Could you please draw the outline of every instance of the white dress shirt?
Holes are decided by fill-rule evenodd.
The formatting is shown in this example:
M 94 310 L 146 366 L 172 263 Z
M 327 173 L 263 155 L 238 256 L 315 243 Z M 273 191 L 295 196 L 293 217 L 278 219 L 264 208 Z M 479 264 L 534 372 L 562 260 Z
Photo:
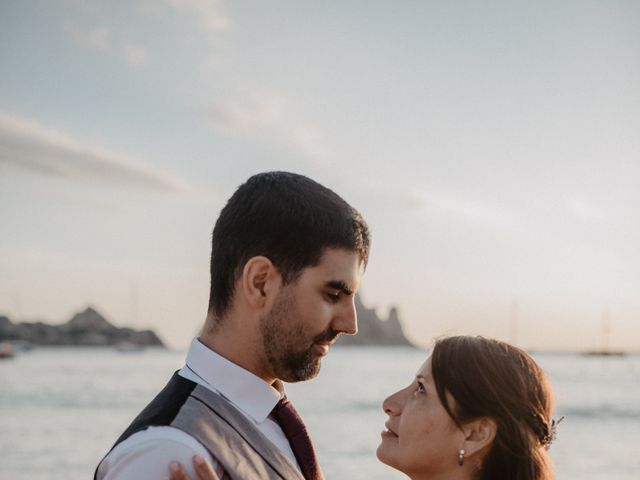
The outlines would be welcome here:
M 299 467 L 288 441 L 278 424 L 269 415 L 281 396 L 280 392 L 257 376 L 224 358 L 208 348 L 196 338 L 192 342 L 188 352 L 185 365 L 177 374 L 225 397 L 261 431 L 295 466 Z M 135 433 L 119 444 L 104 458 L 98 469 L 97 480 L 157 480 L 169 477 L 168 465 L 172 461 L 180 462 L 192 478 L 197 478 L 192 466 L 193 455 L 200 454 L 216 468 L 217 462 L 201 443 L 184 431 L 168 426 L 157 426 Z

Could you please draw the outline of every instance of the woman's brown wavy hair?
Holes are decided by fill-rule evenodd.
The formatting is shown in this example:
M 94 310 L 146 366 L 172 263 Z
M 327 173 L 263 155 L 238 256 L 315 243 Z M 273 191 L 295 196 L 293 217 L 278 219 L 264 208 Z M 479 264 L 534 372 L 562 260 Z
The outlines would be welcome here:
M 544 443 L 549 434 L 549 423 L 552 411 L 552 398 L 550 385 L 543 371 L 525 351 L 506 343 L 480 337 L 456 336 L 438 340 L 435 344 L 431 358 L 432 375 L 441 403 L 458 426 L 482 417 L 491 418 L 496 424 L 496 436 L 478 471 L 477 480 L 553 480 L 551 465 Z M 447 401 L 447 392 L 455 401 Z

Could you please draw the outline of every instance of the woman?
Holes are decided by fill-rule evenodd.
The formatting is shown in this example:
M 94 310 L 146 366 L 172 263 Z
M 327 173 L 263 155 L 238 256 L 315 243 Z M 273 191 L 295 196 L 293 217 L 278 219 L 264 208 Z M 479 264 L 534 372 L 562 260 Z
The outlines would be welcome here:
M 480 337 L 459 336 L 437 340 L 431 355 L 421 367 L 410 385 L 386 398 L 382 407 L 388 417 L 377 452 L 380 461 L 404 473 L 412 479 L 445 480 L 551 480 L 553 476 L 547 450 L 553 438 L 556 423 L 551 420 L 552 403 L 550 386 L 543 372 L 527 353 L 506 343 Z M 213 480 L 217 478 L 206 466 L 193 461 L 200 480 Z M 172 471 L 172 480 L 189 479 L 182 470 Z
M 535 480 L 549 480 L 553 478 L 547 449 L 553 439 L 555 422 L 551 421 L 552 398 L 549 383 L 539 366 L 523 351 L 506 343 L 477 337 L 460 336 L 437 340 L 432 353 L 409 386 L 393 394 L 384 401 L 383 408 L 389 417 L 376 455 L 382 462 L 405 473 L 412 479 Z

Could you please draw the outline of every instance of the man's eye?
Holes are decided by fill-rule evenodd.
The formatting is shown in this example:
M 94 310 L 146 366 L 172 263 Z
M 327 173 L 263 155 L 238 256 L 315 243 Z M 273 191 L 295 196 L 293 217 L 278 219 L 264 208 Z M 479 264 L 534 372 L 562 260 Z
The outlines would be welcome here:
M 340 297 L 340 293 L 338 292 L 335 293 L 329 292 L 326 294 L 330 301 L 335 302 L 339 301 Z

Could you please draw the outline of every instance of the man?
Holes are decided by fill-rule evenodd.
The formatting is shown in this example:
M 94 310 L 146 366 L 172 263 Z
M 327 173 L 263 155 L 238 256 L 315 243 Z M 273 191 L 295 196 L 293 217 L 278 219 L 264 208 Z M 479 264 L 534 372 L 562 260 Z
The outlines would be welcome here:
M 357 330 L 354 296 L 369 255 L 369 229 L 358 212 L 332 191 L 304 176 L 283 172 L 270 172 L 253 176 L 235 192 L 222 211 L 213 230 L 211 264 L 211 288 L 207 317 L 200 337 L 194 340 L 188 352 L 185 365 L 124 432 L 96 470 L 97 480 L 165 478 L 170 460 L 179 461 L 195 479 L 191 459 L 198 454 L 212 464 L 220 477 L 236 479 L 323 479 L 304 425 L 284 395 L 282 383 L 306 380 L 318 374 L 321 360 L 339 333 L 355 334 Z

